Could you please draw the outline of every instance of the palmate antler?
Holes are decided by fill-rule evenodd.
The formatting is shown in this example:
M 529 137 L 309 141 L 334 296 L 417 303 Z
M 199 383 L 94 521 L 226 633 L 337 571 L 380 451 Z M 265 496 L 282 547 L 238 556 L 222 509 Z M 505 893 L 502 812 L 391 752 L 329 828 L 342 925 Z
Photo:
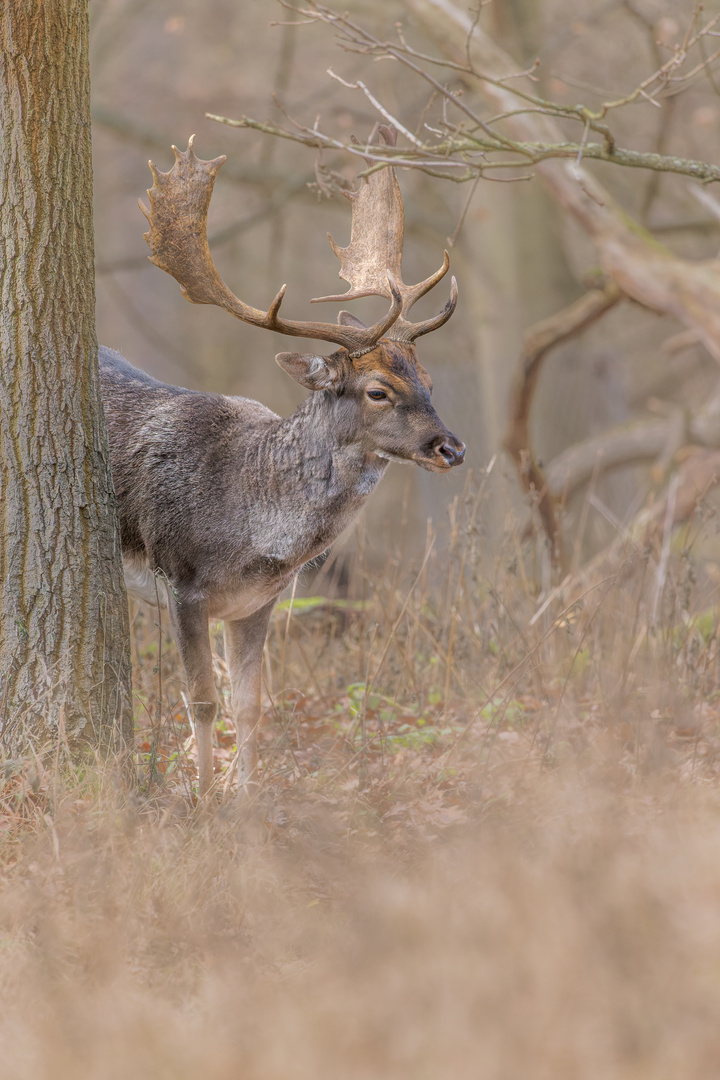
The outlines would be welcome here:
M 154 183 L 149 191 L 150 211 L 139 199 L 139 205 L 150 225 L 150 230 L 144 234 L 152 253 L 149 260 L 178 280 L 184 297 L 193 303 L 217 305 L 245 322 L 291 336 L 312 338 L 331 342 L 346 348 L 351 355 L 367 351 L 387 332 L 401 314 L 402 297 L 392 278 L 390 271 L 386 271 L 386 295 L 392 301 L 385 317 L 371 327 L 288 320 L 278 316 L 286 288 L 284 284 L 266 312 L 247 305 L 234 295 L 221 279 L 215 266 L 208 246 L 206 228 L 208 210 L 216 176 L 226 157 L 222 156 L 208 162 L 195 157 L 191 135 L 186 152 L 181 152 L 174 145 L 175 164 L 169 172 L 162 173 L 149 161 Z
M 387 281 L 392 280 L 402 297 L 402 312 L 385 334 L 393 340 L 413 341 L 418 337 L 442 326 L 451 317 L 457 302 L 457 286 L 455 278 L 451 278 L 451 297 L 438 316 L 419 323 L 411 323 L 405 318 L 415 303 L 439 282 L 449 269 L 449 256 L 445 250 L 443 266 L 426 280 L 411 287 L 402 282 L 401 268 L 404 231 L 404 210 L 399 186 L 394 168 L 387 167 L 370 174 L 357 192 L 343 192 L 352 202 L 351 244 L 342 249 L 328 233 L 331 248 L 341 261 L 339 276 L 352 286 L 346 293 L 312 299 L 312 303 L 331 301 L 340 302 L 372 295 L 390 298 L 393 294 Z M 376 144 L 381 137 L 387 146 L 395 146 L 397 134 L 395 129 L 377 124 L 367 144 Z
M 139 199 L 139 206 L 151 226 L 145 236 L 152 253 L 149 260 L 179 281 L 183 295 L 192 303 L 217 305 L 247 323 L 288 335 L 329 341 L 346 348 L 352 357 L 371 350 L 383 335 L 395 340 L 412 341 L 444 324 L 453 313 L 457 300 L 457 284 L 452 277 L 451 298 L 437 317 L 413 325 L 405 317 L 414 304 L 444 276 L 450 265 L 446 251 L 443 265 L 433 276 L 414 286 L 406 286 L 401 279 L 404 209 L 394 169 L 389 167 L 372 174 L 356 193 L 347 194 L 352 201 L 351 241 L 347 248 L 340 248 L 330 236 L 331 246 L 341 261 L 340 275 L 352 286 L 344 295 L 317 298 L 310 302 L 341 301 L 374 294 L 390 300 L 390 306 L 383 318 L 368 328 L 341 312 L 338 324 L 284 319 L 278 314 L 287 287 L 283 285 L 266 311 L 250 307 L 233 294 L 218 274 L 207 241 L 207 215 L 216 176 L 226 159 L 224 155 L 208 162 L 195 157 L 192 135 L 184 152 L 172 146 L 176 161 L 169 172 L 161 172 L 149 161 L 154 183 L 149 191 L 150 211 Z M 387 145 L 395 145 L 396 131 L 378 124 L 370 137 L 370 143 L 382 137 Z

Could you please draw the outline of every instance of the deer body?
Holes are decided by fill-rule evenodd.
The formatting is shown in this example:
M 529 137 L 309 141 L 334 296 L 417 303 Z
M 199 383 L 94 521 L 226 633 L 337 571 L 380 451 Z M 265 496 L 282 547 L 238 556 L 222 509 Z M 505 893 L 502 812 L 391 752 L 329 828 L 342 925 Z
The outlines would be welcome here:
M 327 391 L 311 395 L 290 418 L 283 419 L 252 399 L 189 391 L 160 383 L 132 367 L 116 351 L 99 349 L 102 386 L 109 431 L 114 482 L 120 510 L 122 544 L 129 590 L 155 603 L 155 571 L 160 571 L 157 588 L 166 607 L 167 582 L 179 600 L 205 604 L 209 618 L 238 619 L 247 617 L 281 592 L 301 566 L 325 551 L 353 519 L 386 470 L 388 461 L 363 449 L 351 427 L 343 431 L 335 402 Z
M 169 173 L 159 173 L 151 163 L 154 180 L 149 211 L 151 260 L 174 276 L 191 302 L 217 304 L 242 320 L 292 336 L 331 341 L 340 347 L 330 355 L 279 353 L 276 362 L 311 393 L 290 418 L 282 418 L 255 400 L 193 391 L 163 384 L 131 366 L 118 352 L 100 348 L 101 384 L 109 434 L 112 474 L 118 503 L 127 586 L 143 600 L 166 605 L 187 677 L 197 734 L 200 795 L 213 785 L 212 732 L 216 701 L 208 620 L 223 619 L 239 755 L 239 791 L 256 779 L 255 731 L 260 717 L 261 663 L 267 627 L 274 602 L 301 566 L 321 554 L 352 521 L 392 460 L 414 462 L 431 471 L 444 472 L 463 461 L 465 445 L 445 427 L 432 406 L 430 377 L 417 361 L 414 339 L 442 325 L 453 312 L 458 292 L 453 278 L 450 301 L 436 318 L 413 324 L 405 318 L 413 304 L 447 272 L 449 261 L 429 279 L 412 287 L 400 279 L 403 209 L 393 169 L 373 174 L 354 197 L 351 244 L 343 250 L 330 240 L 352 289 L 343 298 L 378 294 L 391 301 L 387 314 L 370 328 L 343 311 L 335 324 L 287 321 L 279 315 L 284 286 L 266 312 L 248 306 L 233 295 L 217 274 L 207 245 L 205 222 L 215 177 L 225 158 L 206 163 L 196 158 L 191 143 Z M 378 131 L 387 145 L 395 145 L 392 131 Z

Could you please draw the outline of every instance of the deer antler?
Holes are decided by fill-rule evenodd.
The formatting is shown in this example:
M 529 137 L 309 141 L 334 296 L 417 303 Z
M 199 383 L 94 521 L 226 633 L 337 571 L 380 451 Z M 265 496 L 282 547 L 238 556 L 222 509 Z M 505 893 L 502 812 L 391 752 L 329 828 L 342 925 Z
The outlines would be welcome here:
M 208 162 L 196 158 L 191 135 L 186 152 L 181 152 L 173 144 L 175 162 L 170 172 L 161 172 L 149 161 L 154 183 L 149 191 L 150 210 L 139 200 L 140 208 L 150 224 L 150 229 L 144 236 L 152 252 L 149 260 L 178 280 L 185 298 L 193 303 L 217 305 L 243 321 L 287 335 L 319 339 L 341 345 L 352 354 L 366 351 L 379 340 L 399 317 L 402 307 L 402 296 L 395 284 L 390 271 L 386 270 L 385 295 L 392 301 L 389 310 L 381 320 L 370 328 L 316 322 L 287 320 L 278 315 L 286 288 L 284 284 L 266 312 L 249 306 L 236 297 L 222 280 L 215 266 L 208 246 L 206 228 L 208 210 L 216 176 L 226 157 L 222 156 Z
M 350 290 L 343 294 L 315 298 L 310 302 L 344 301 L 374 294 L 391 299 L 392 293 L 387 281 L 391 274 L 402 297 L 402 312 L 386 335 L 391 339 L 410 341 L 439 327 L 451 317 L 457 302 L 457 283 L 452 277 L 450 299 L 438 316 L 415 325 L 405 318 L 415 303 L 439 282 L 449 269 L 449 256 L 445 250 L 443 266 L 427 279 L 413 286 L 403 284 L 401 267 L 404 232 L 404 210 L 399 186 L 394 168 L 388 167 L 370 174 L 357 192 L 342 192 L 352 203 L 351 243 L 342 249 L 328 233 L 331 247 L 341 262 L 339 276 L 350 284 Z M 380 137 L 387 146 L 395 147 L 397 133 L 394 128 L 377 124 L 370 137 L 369 144 L 377 144 Z

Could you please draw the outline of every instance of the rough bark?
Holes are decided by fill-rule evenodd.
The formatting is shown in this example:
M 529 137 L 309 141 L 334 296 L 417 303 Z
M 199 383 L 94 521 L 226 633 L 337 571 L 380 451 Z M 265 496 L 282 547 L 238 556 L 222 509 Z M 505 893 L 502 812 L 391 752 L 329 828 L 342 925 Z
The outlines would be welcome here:
M 0 15 L 2 66 L 0 89 L 0 263 L 2 364 L 0 368 L 0 745 L 7 756 L 64 744 L 72 748 L 85 738 L 96 744 L 109 744 L 132 735 L 127 610 L 105 427 L 99 391 L 94 304 L 91 140 L 86 0 L 11 0 Z

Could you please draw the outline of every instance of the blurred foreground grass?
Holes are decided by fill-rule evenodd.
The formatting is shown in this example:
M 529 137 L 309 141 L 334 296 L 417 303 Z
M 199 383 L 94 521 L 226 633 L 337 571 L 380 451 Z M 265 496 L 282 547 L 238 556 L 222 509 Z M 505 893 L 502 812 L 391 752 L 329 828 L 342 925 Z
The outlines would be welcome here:
M 579 581 L 540 610 L 512 529 L 497 557 L 488 557 L 479 524 L 480 492 L 470 492 L 452 508 L 449 538 L 429 542 L 425 559 L 410 567 L 399 553 L 380 574 L 368 572 L 368 542 L 359 536 L 349 576 L 330 563 L 274 615 L 266 655 L 261 797 L 239 816 L 229 791 L 234 742 L 220 639 L 216 673 L 224 705 L 217 726 L 218 809 L 212 816 L 195 807 L 193 744 L 173 647 L 150 610 L 134 611 L 139 784 L 130 791 L 111 763 L 70 767 L 59 753 L 37 758 L 5 776 L 0 821 L 0 1078 L 263 1078 L 640 1078 L 715 1077 L 720 1057 L 720 684 L 714 566 L 695 562 L 692 531 L 684 533 L 660 580 L 654 550 L 630 551 L 617 570 L 599 581 Z

